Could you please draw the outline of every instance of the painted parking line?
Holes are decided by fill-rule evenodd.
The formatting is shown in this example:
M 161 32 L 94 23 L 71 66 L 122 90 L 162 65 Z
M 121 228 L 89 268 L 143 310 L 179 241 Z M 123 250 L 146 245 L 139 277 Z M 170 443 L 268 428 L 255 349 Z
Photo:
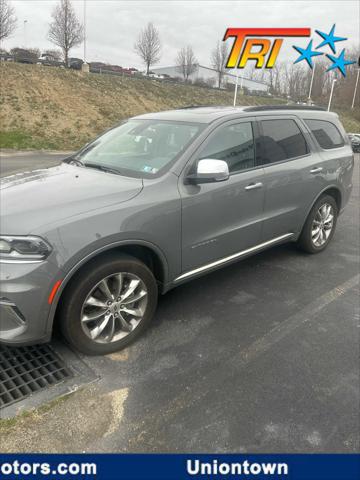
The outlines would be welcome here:
M 244 350 L 241 351 L 239 355 L 235 355 L 232 360 L 239 366 L 246 365 L 273 347 L 277 343 L 285 337 L 292 333 L 296 329 L 303 324 L 307 322 L 327 306 L 338 299 L 347 292 L 355 287 L 360 282 L 360 274 L 358 274 L 329 291 L 313 301 L 304 308 L 284 321 L 278 326 L 271 330 Z
M 360 280 L 360 274 L 358 274 L 343 283 L 338 285 L 331 290 L 309 303 L 306 307 L 282 322 L 279 326 L 275 327 L 259 339 L 252 343 L 249 347 L 242 350 L 236 355 L 221 363 L 218 368 L 214 368 L 199 381 L 183 392 L 167 405 L 167 410 L 162 412 L 162 422 L 173 421 L 174 416 L 178 414 L 185 409 L 189 409 L 191 405 L 200 402 L 202 398 L 206 396 L 208 392 L 208 385 L 212 385 L 217 384 L 220 377 L 224 383 L 226 378 L 233 378 L 235 368 L 237 374 L 252 362 L 271 349 L 275 345 L 288 336 L 295 330 L 307 322 L 326 307 L 343 296 L 346 293 L 358 285 Z M 224 374 L 224 367 L 227 365 L 232 368 L 226 368 Z

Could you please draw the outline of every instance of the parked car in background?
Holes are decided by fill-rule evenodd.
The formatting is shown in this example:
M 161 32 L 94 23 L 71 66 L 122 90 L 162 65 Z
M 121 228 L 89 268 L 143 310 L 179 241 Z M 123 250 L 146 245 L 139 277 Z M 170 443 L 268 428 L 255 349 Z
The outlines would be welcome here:
M 40 64 L 46 66 L 65 67 L 65 63 L 54 56 L 50 54 L 46 53 L 42 54 L 38 62 Z
M 68 61 L 68 67 L 75 70 L 81 70 L 82 66 L 84 62 L 82 59 L 78 58 L 69 58 Z
M 350 140 L 352 147 L 353 151 L 359 153 L 360 151 L 360 134 L 350 133 L 349 132 L 348 136 Z
M 1 62 L 8 61 L 14 61 L 14 56 L 5 51 L 1 51 L 0 54 L 0 60 Z
M 0 279 L 0 342 L 15 345 L 43 342 L 50 340 L 55 318 L 68 342 L 76 349 L 87 354 L 107 354 L 123 348 L 138 337 L 151 322 L 156 309 L 158 296 L 187 281 L 273 246 L 288 242 L 295 242 L 305 251 L 312 254 L 323 252 L 333 237 L 338 216 L 344 209 L 350 197 L 354 159 L 349 140 L 336 114 L 314 107 L 298 106 L 212 107 L 192 108 L 142 115 L 130 119 L 110 130 L 56 167 L 4 177 L 1 190 Z M 332 262 L 333 251 L 326 261 Z

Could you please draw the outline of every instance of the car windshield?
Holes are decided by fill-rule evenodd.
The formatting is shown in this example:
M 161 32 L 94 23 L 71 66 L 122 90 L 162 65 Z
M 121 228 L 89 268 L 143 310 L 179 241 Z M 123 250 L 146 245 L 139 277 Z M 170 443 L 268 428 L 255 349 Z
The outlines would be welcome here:
M 86 166 L 119 173 L 126 175 L 151 178 L 170 165 L 204 127 L 202 124 L 169 121 L 151 120 L 130 120 L 112 129 L 89 144 L 73 158 Z

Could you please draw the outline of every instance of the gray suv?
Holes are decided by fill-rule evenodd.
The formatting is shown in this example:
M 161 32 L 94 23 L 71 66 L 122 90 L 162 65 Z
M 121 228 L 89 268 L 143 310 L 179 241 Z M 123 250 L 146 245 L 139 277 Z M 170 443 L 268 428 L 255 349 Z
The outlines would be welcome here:
M 326 248 L 334 234 L 337 218 L 348 201 L 351 191 L 354 159 L 349 140 L 336 114 L 314 107 L 195 107 L 138 116 L 130 119 L 103 134 L 58 166 L 3 178 L 1 191 L 0 286 L 0 343 L 20 345 L 49 341 L 56 322 L 71 346 L 87 354 L 105 354 L 123 348 L 140 335 L 150 322 L 156 309 L 158 295 L 186 281 L 280 243 L 292 241 L 309 253 L 318 253 Z

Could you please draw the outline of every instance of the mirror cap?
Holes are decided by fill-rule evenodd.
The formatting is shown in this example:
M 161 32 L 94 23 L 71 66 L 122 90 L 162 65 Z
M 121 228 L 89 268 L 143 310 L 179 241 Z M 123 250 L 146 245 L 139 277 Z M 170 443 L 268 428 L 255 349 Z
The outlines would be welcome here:
M 229 170 L 228 165 L 225 161 L 217 159 L 203 159 L 198 162 L 196 175 L 198 182 L 205 181 L 209 182 L 214 181 L 223 181 L 229 179 Z

